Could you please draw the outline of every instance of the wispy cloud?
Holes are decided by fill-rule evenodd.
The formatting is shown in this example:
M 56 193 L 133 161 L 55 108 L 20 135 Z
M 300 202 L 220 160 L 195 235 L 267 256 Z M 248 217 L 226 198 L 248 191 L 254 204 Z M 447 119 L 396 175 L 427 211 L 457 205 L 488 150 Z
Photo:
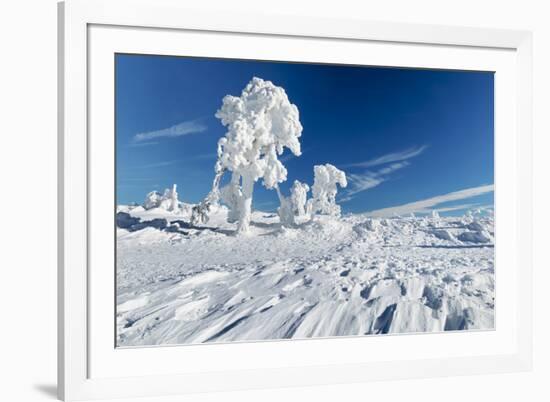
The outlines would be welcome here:
M 350 189 L 347 193 L 347 196 L 351 196 L 360 192 L 376 187 L 384 181 L 384 178 L 370 172 L 365 173 L 367 174 L 352 174 L 348 175 L 348 180 L 351 184 Z
M 158 162 L 141 165 L 140 164 L 139 168 L 146 168 L 146 169 L 162 167 L 171 166 L 176 164 L 180 162 L 181 160 L 177 159 L 179 160 L 174 160 L 160 161 Z
M 138 133 L 133 138 L 134 143 L 143 143 L 147 141 L 151 144 L 155 142 L 150 140 L 158 139 L 162 137 L 178 137 L 196 133 L 200 133 L 206 131 L 208 128 L 197 120 L 192 120 L 190 121 L 186 121 L 170 127 L 153 131 Z
M 402 161 L 400 162 L 396 162 L 376 171 L 366 171 L 363 173 L 358 174 L 354 173 L 347 174 L 347 178 L 350 184 L 348 189 L 343 193 L 343 197 L 338 201 L 343 202 L 350 201 L 357 194 L 375 187 L 388 180 L 390 174 L 409 165 L 408 161 Z
M 140 147 L 154 145 L 158 144 L 158 142 L 156 141 L 145 141 L 143 142 L 133 142 L 128 145 L 131 147 Z
M 494 184 L 470 188 L 445 194 L 422 200 L 397 206 L 367 212 L 366 215 L 374 217 L 381 217 L 399 215 L 403 215 L 411 213 L 420 213 L 429 212 L 434 209 L 441 211 L 446 211 L 464 209 L 474 206 L 476 204 L 467 204 L 438 208 L 434 208 L 441 204 L 449 202 L 472 198 L 473 197 L 489 193 L 494 191 Z
M 364 168 L 377 166 L 389 163 L 396 162 L 405 161 L 421 154 L 429 146 L 424 145 L 419 147 L 413 147 L 400 151 L 390 153 L 368 160 L 360 162 L 343 165 L 343 167 L 360 167 Z

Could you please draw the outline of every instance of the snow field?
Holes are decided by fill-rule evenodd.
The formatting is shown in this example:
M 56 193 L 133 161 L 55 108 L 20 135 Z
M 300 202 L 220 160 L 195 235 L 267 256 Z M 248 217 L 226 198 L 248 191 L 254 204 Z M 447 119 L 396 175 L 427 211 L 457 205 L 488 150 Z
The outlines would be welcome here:
M 227 208 L 217 207 L 207 225 L 189 225 L 190 208 L 183 208 L 180 214 L 156 208 L 149 210 L 119 206 L 119 211 L 139 220 L 139 226 L 117 229 L 117 337 L 119 346 L 128 346 L 264 340 L 479 329 L 492 329 L 494 325 L 494 259 L 493 220 L 489 217 L 468 221 L 458 218 L 396 218 L 375 220 L 363 215 L 349 215 L 341 218 L 319 216 L 294 228 L 282 228 L 277 215 L 258 211 L 252 213 L 249 234 L 235 235 L 236 224 L 227 223 Z M 165 228 L 147 225 L 154 220 L 166 220 Z

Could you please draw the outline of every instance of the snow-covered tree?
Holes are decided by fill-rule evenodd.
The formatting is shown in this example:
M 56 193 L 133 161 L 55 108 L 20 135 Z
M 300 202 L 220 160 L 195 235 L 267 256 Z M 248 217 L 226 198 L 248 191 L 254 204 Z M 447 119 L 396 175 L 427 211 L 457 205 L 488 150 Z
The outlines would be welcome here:
M 291 227 L 296 224 L 294 211 L 293 210 L 292 202 L 290 197 L 286 197 L 282 195 L 277 186 L 277 190 L 280 202 L 280 206 L 278 207 L 277 212 L 279 216 L 281 225 L 285 227 Z
M 278 213 L 282 226 L 294 226 L 296 223 L 296 218 L 299 217 L 304 216 L 306 212 L 307 193 L 309 192 L 309 187 L 308 185 L 297 180 L 295 180 L 291 189 L 290 197 L 286 197 L 282 195 L 277 185 L 276 188 L 280 202 L 280 206 L 278 209 Z
M 221 145 L 218 142 L 217 153 L 218 158 L 215 165 L 215 176 L 212 185 L 212 189 L 206 197 L 198 204 L 192 208 L 191 223 L 194 225 L 208 222 L 210 213 L 213 207 L 218 205 L 220 194 L 219 185 L 225 170 L 220 162 L 220 158 L 223 152 Z
M 308 201 L 308 210 L 312 215 L 318 212 L 322 214 L 326 214 L 334 216 L 339 216 L 341 211 L 340 206 L 336 204 L 337 185 L 344 188 L 347 186 L 347 182 L 345 173 L 329 163 L 324 165 L 318 165 L 314 166 L 314 183 L 312 187 L 312 194 L 313 198 Z
M 227 128 L 227 133 L 218 141 L 218 160 L 216 166 L 216 175 L 211 192 L 205 201 L 195 208 L 193 220 L 202 221 L 206 219 L 211 205 L 222 196 L 222 200 L 230 209 L 231 219 L 238 219 L 238 232 L 248 232 L 251 215 L 253 189 L 256 181 L 262 178 L 265 188 L 272 189 L 287 179 L 287 170 L 278 158 L 287 147 L 295 156 L 301 155 L 299 138 L 302 131 L 297 107 L 290 102 L 283 88 L 276 86 L 271 82 L 254 77 L 243 90 L 240 97 L 228 95 L 224 97 L 222 106 L 216 115 Z M 222 192 L 218 189 L 221 177 L 227 169 L 232 173 L 231 181 Z
M 179 205 L 177 189 L 177 185 L 175 184 L 174 183 L 172 189 L 166 189 L 163 196 L 163 201 L 161 202 L 161 206 L 165 208 L 166 210 L 171 211 L 176 211 L 179 209 Z
M 161 208 L 170 211 L 175 212 L 179 210 L 179 203 L 178 198 L 177 187 L 175 183 L 171 189 L 166 189 L 162 195 L 158 191 L 153 191 L 147 194 L 143 206 L 146 209 Z
M 291 195 L 290 197 L 292 202 L 293 210 L 296 216 L 302 216 L 306 214 L 306 210 L 307 194 L 311 188 L 305 183 L 301 183 L 299 180 L 295 180 L 291 189 Z
M 159 207 L 162 197 L 162 195 L 157 191 L 152 191 L 147 194 L 144 202 L 143 207 L 147 210 Z

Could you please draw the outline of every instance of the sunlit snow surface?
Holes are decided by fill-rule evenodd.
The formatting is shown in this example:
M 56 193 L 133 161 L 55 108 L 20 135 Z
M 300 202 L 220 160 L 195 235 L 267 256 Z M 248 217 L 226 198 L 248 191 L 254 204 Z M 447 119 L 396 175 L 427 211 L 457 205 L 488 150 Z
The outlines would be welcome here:
M 141 220 L 136 226 L 117 229 L 117 341 L 119 346 L 129 346 L 241 341 L 453 330 L 490 329 L 494 327 L 494 233 L 492 217 L 479 218 L 473 223 L 461 218 L 398 218 L 373 220 L 361 215 L 349 215 L 341 218 L 319 217 L 294 229 L 280 228 L 278 216 L 269 213 L 253 212 L 250 235 L 234 235 L 235 225 L 226 222 L 226 210 L 222 207 L 205 226 L 189 226 L 189 211 L 177 214 L 158 209 L 145 211 L 140 207 L 133 209 L 121 206 L 119 210 Z M 167 219 L 168 228 L 161 221 L 152 219 Z

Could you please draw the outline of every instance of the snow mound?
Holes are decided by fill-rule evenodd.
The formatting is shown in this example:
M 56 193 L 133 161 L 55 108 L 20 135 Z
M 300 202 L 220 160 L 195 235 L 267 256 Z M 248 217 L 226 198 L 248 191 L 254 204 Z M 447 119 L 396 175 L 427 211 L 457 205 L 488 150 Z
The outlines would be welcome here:
M 465 242 L 478 243 L 488 243 L 492 242 L 492 237 L 487 231 L 483 230 L 484 231 L 477 231 L 475 232 L 471 231 L 467 231 L 462 233 L 458 236 L 458 240 Z
M 454 240 L 454 236 L 453 235 L 449 230 L 441 229 L 439 230 L 433 230 L 432 233 L 434 236 L 440 239 L 445 240 L 452 241 Z

